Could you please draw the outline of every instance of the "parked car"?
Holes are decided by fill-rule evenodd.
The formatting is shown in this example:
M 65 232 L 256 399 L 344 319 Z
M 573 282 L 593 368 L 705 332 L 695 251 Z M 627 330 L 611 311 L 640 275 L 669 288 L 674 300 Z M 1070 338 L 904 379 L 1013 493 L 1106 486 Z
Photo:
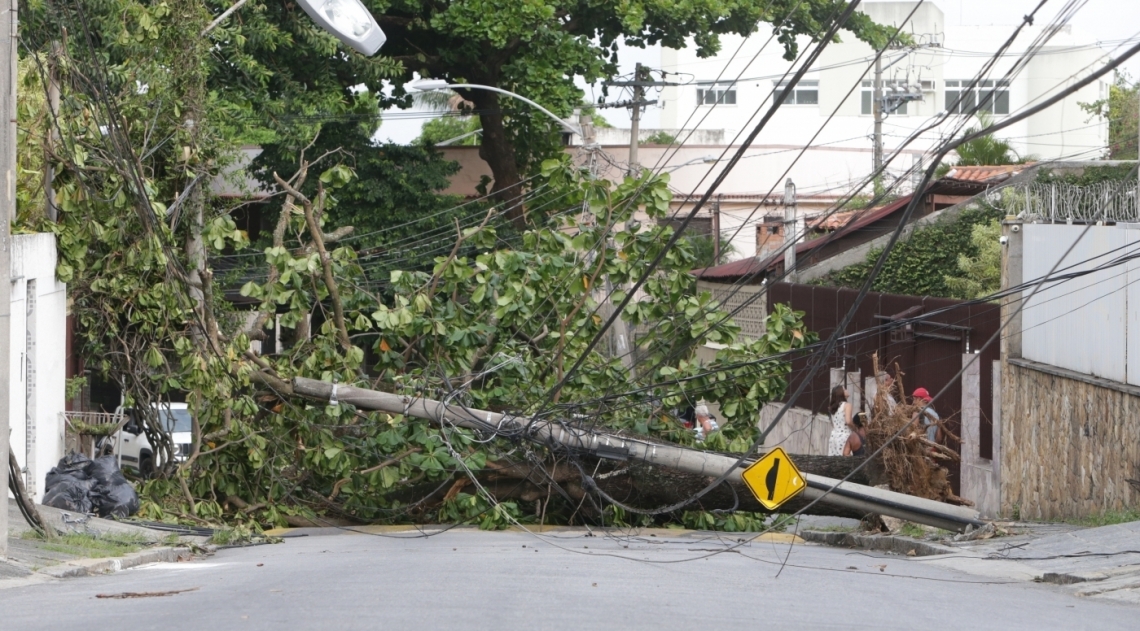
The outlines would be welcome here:
M 135 409 L 119 407 L 115 413 L 126 415 L 126 421 L 118 432 L 100 439 L 96 446 L 99 453 L 119 455 L 121 467 L 134 469 L 144 477 L 150 477 L 159 465 L 163 464 L 156 454 L 143 429 L 142 420 Z M 192 420 L 186 403 L 161 403 L 156 406 L 159 419 L 171 438 L 174 462 L 180 462 L 187 458 L 191 449 L 192 433 Z

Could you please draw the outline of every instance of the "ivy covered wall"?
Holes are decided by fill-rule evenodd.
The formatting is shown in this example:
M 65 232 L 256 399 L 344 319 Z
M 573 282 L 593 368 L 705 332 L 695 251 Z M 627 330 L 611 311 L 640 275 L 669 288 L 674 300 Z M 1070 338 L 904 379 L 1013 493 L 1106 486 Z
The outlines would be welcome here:
M 872 285 L 872 291 L 898 294 L 956 298 L 961 296 L 947 282 L 947 277 L 956 278 L 964 275 L 959 266 L 960 255 L 976 259 L 980 250 L 972 238 L 974 227 L 987 224 L 1002 217 L 1004 211 L 982 203 L 977 207 L 964 210 L 956 216 L 915 229 L 909 237 L 899 241 L 889 256 L 885 266 Z M 833 272 L 813 282 L 814 284 L 858 288 L 864 283 L 875 262 L 882 252 L 882 247 L 870 250 L 864 261 Z

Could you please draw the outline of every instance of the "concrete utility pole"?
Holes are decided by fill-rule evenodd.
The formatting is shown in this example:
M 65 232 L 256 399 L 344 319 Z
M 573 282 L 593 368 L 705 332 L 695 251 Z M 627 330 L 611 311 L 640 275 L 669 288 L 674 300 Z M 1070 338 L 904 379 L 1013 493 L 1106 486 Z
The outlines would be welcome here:
M 719 193 L 713 202 L 712 209 L 712 217 L 713 257 L 712 266 L 719 265 L 721 244 L 720 214 L 722 197 Z
M 638 160 L 639 134 L 641 109 L 644 98 L 645 88 L 642 84 L 645 80 L 642 63 L 637 63 L 635 67 L 634 82 L 634 96 L 631 117 L 631 133 L 629 153 L 629 174 L 636 177 L 640 172 L 640 166 Z
M 795 283 L 796 253 L 796 245 L 799 240 L 799 232 L 797 225 L 796 189 L 792 179 L 788 178 L 786 182 L 784 197 L 784 230 L 785 252 L 785 281 L 789 283 Z
M 635 377 L 633 357 L 631 350 L 631 340 L 626 323 L 619 317 L 610 330 L 613 353 L 618 356 L 629 373 L 631 379 Z M 596 133 L 593 124 L 592 116 L 582 113 L 579 116 L 579 126 L 582 131 L 583 147 L 589 154 L 588 165 L 591 177 L 596 177 L 597 159 L 597 152 L 599 148 L 596 143 Z M 613 292 L 613 285 L 608 274 L 604 278 L 602 301 L 604 301 L 601 310 L 604 318 L 608 319 L 614 308 L 609 298 Z M 588 205 L 584 201 L 582 214 L 584 218 L 589 217 Z
M 52 222 L 56 222 L 58 218 L 57 208 L 54 203 L 54 168 L 50 165 L 49 154 L 57 146 L 60 140 L 58 132 L 58 117 L 61 95 L 60 91 L 59 66 L 62 55 L 62 46 L 60 42 L 52 42 L 52 54 L 49 60 L 49 73 L 48 102 L 50 114 L 49 123 L 51 130 L 48 137 L 44 159 L 44 190 L 46 213 L 47 218 Z
M 632 87 L 634 91 L 634 96 L 633 100 L 597 105 L 598 108 L 631 107 L 631 130 L 629 160 L 629 174 L 635 176 L 640 175 L 640 166 L 638 160 L 638 154 L 641 108 L 658 102 L 657 100 L 645 100 L 645 88 L 650 87 L 658 87 L 680 85 L 675 82 L 653 81 L 648 68 L 637 62 L 633 79 L 629 81 L 614 81 L 606 82 L 606 86 L 623 87 Z
M 10 379 L 11 357 L 11 258 L 12 252 L 10 224 L 15 214 L 16 199 L 17 85 L 17 55 L 18 0 L 8 0 L 8 8 L 0 19 L 0 54 L 8 74 L 0 93 L 0 118 L 4 123 L 0 141 L 0 159 L 3 163 L 4 179 L 0 195 L 0 465 L 0 488 L 6 498 L 8 487 L 8 468 L 10 445 L 11 384 Z M 8 511 L 6 503 L 0 513 L 0 558 L 7 558 Z
M 523 436 L 539 444 L 611 459 L 625 460 L 630 459 L 698 475 L 717 477 L 728 473 L 728 481 L 741 482 L 742 468 L 736 468 L 737 458 L 673 445 L 664 445 L 580 427 L 568 427 L 555 422 L 474 409 L 423 398 L 415 398 L 348 386 L 339 386 L 318 380 L 296 377 L 292 383 L 295 394 L 325 403 L 334 399 L 364 409 L 421 418 L 439 425 L 445 420 L 455 426 L 484 431 L 501 431 Z M 969 526 L 978 527 L 983 524 L 974 510 L 908 495 L 805 473 L 806 487 L 802 494 L 809 500 L 822 498 L 823 502 L 857 511 L 891 516 L 944 529 L 961 532 Z
M 881 53 L 875 60 L 872 101 L 872 112 L 874 120 L 873 141 L 873 173 L 877 174 L 883 165 L 883 147 L 882 126 L 883 118 L 882 105 L 883 99 Z M 876 181 L 882 176 L 876 175 Z

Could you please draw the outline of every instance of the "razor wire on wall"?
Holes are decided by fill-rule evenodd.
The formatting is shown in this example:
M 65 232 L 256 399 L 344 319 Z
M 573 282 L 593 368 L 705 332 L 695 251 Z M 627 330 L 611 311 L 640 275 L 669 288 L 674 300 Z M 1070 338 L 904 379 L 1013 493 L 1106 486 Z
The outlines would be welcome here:
M 1001 200 L 1010 214 L 1021 216 L 1023 220 L 1050 223 L 1140 223 L 1140 214 L 1137 207 L 1137 180 L 1116 180 L 1080 186 L 1058 182 L 1034 182 L 1006 187 L 1001 194 Z

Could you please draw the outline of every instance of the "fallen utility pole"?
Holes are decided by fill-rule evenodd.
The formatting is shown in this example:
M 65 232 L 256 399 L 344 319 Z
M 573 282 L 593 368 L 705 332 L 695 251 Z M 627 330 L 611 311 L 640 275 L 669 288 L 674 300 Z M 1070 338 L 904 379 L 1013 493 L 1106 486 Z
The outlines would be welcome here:
M 631 459 L 692 474 L 717 477 L 729 472 L 728 481 L 739 482 L 744 465 L 736 468 L 737 458 L 677 446 L 663 445 L 599 431 L 567 426 L 558 423 L 446 404 L 436 400 L 412 397 L 297 377 L 292 382 L 294 394 L 323 402 L 336 401 L 354 405 L 358 408 L 426 419 L 436 424 L 449 423 L 463 428 L 522 436 L 546 446 L 595 455 L 601 458 L 624 460 Z M 890 516 L 943 529 L 961 532 L 970 526 L 978 527 L 984 524 L 975 510 L 908 495 L 812 474 L 804 474 L 807 484 L 802 497 L 856 511 Z

